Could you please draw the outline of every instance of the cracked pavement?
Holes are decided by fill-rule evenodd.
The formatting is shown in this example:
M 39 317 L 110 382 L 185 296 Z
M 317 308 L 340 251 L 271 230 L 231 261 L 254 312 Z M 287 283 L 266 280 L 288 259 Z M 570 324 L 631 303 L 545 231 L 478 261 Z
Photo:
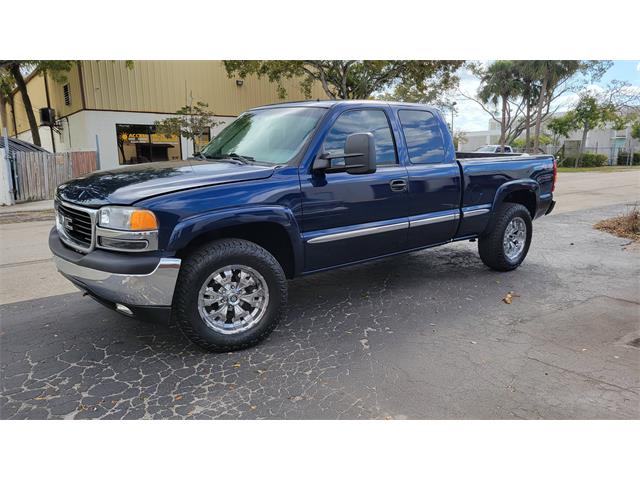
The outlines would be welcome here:
M 208 354 L 189 343 L 170 325 L 124 317 L 75 292 L 0 305 L 0 419 L 135 419 L 139 418 L 254 419 L 450 419 L 605 419 L 640 418 L 640 349 L 631 345 L 640 335 L 640 248 L 626 240 L 592 229 L 593 222 L 622 212 L 628 207 L 617 205 L 592 210 L 555 214 L 535 222 L 533 243 L 527 259 L 518 270 L 506 273 L 491 272 L 480 262 L 475 243 L 464 242 L 290 281 L 288 317 L 262 345 L 232 354 Z M 510 290 L 516 294 L 510 306 L 501 300 Z

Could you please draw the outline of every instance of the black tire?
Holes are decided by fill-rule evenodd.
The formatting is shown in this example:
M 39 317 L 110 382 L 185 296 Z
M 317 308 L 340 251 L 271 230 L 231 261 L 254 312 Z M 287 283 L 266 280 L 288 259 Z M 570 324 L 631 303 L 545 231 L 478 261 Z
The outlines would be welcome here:
M 206 244 L 191 254 L 183 261 L 177 283 L 173 301 L 172 316 L 182 333 L 195 344 L 211 352 L 225 352 L 243 349 L 257 344 L 263 340 L 275 329 L 284 313 L 287 300 L 287 281 L 281 265 L 268 251 L 254 243 L 239 239 L 223 239 Z M 200 289 L 209 276 L 218 269 L 230 265 L 244 265 L 258 272 L 266 282 L 269 294 L 266 310 L 258 323 L 247 330 L 238 333 L 228 334 L 217 332 L 204 321 L 199 312 L 198 299 Z
M 484 264 L 493 270 L 502 271 L 508 271 L 516 269 L 524 260 L 528 252 L 531 243 L 532 233 L 532 223 L 531 216 L 527 208 L 521 204 L 511 203 L 504 203 L 499 208 L 495 214 L 495 218 L 491 230 L 479 238 L 478 247 L 480 257 Z M 515 217 L 520 217 L 524 222 L 526 226 L 526 237 L 524 248 L 516 258 L 511 259 L 506 255 L 503 243 L 506 228 Z

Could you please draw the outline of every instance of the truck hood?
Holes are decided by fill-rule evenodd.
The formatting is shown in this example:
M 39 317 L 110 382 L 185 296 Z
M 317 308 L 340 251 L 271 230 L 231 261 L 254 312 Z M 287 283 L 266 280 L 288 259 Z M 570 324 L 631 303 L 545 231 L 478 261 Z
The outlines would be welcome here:
M 275 167 L 259 165 L 241 165 L 232 163 L 203 161 L 191 159 L 184 161 L 173 161 L 144 164 L 97 172 L 70 181 L 59 186 L 56 193 L 62 200 L 90 207 L 97 207 L 110 204 L 130 205 L 143 199 L 167 193 L 193 188 L 268 178 L 273 174 Z

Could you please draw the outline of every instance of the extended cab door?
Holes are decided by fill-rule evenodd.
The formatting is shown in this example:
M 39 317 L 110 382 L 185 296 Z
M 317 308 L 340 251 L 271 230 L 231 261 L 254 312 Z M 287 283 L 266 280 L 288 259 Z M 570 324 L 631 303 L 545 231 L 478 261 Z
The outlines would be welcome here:
M 343 154 L 346 137 L 353 133 L 371 132 L 375 138 L 377 169 L 375 173 L 363 174 L 313 172 L 309 164 L 300 172 L 303 216 L 302 226 L 305 245 L 305 271 L 312 271 L 396 252 L 406 248 L 408 225 L 408 178 L 406 169 L 399 163 L 396 144 L 389 121 L 390 110 L 382 106 L 346 109 L 333 117 L 318 153 Z M 334 166 L 345 160 L 333 159 Z
M 448 133 L 441 130 L 442 120 L 433 113 L 427 110 L 408 108 L 396 110 L 407 149 L 403 150 L 409 178 L 409 217 L 410 225 L 408 241 L 408 247 L 413 248 L 438 244 L 450 241 L 454 236 L 459 222 L 461 186 L 460 173 L 452 143 L 449 139 Z

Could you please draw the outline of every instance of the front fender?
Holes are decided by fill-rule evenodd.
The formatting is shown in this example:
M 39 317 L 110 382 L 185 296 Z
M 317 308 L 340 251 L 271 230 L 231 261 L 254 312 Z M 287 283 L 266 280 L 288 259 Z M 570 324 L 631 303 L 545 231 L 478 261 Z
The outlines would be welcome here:
M 274 223 L 283 227 L 289 236 L 294 256 L 296 269 L 304 264 L 303 244 L 299 226 L 292 211 L 286 207 L 274 205 L 275 206 L 262 206 L 242 207 L 208 212 L 183 220 L 175 226 L 169 240 L 167 250 L 174 251 L 180 250 L 197 238 L 211 233 L 222 228 L 246 225 L 257 223 Z

